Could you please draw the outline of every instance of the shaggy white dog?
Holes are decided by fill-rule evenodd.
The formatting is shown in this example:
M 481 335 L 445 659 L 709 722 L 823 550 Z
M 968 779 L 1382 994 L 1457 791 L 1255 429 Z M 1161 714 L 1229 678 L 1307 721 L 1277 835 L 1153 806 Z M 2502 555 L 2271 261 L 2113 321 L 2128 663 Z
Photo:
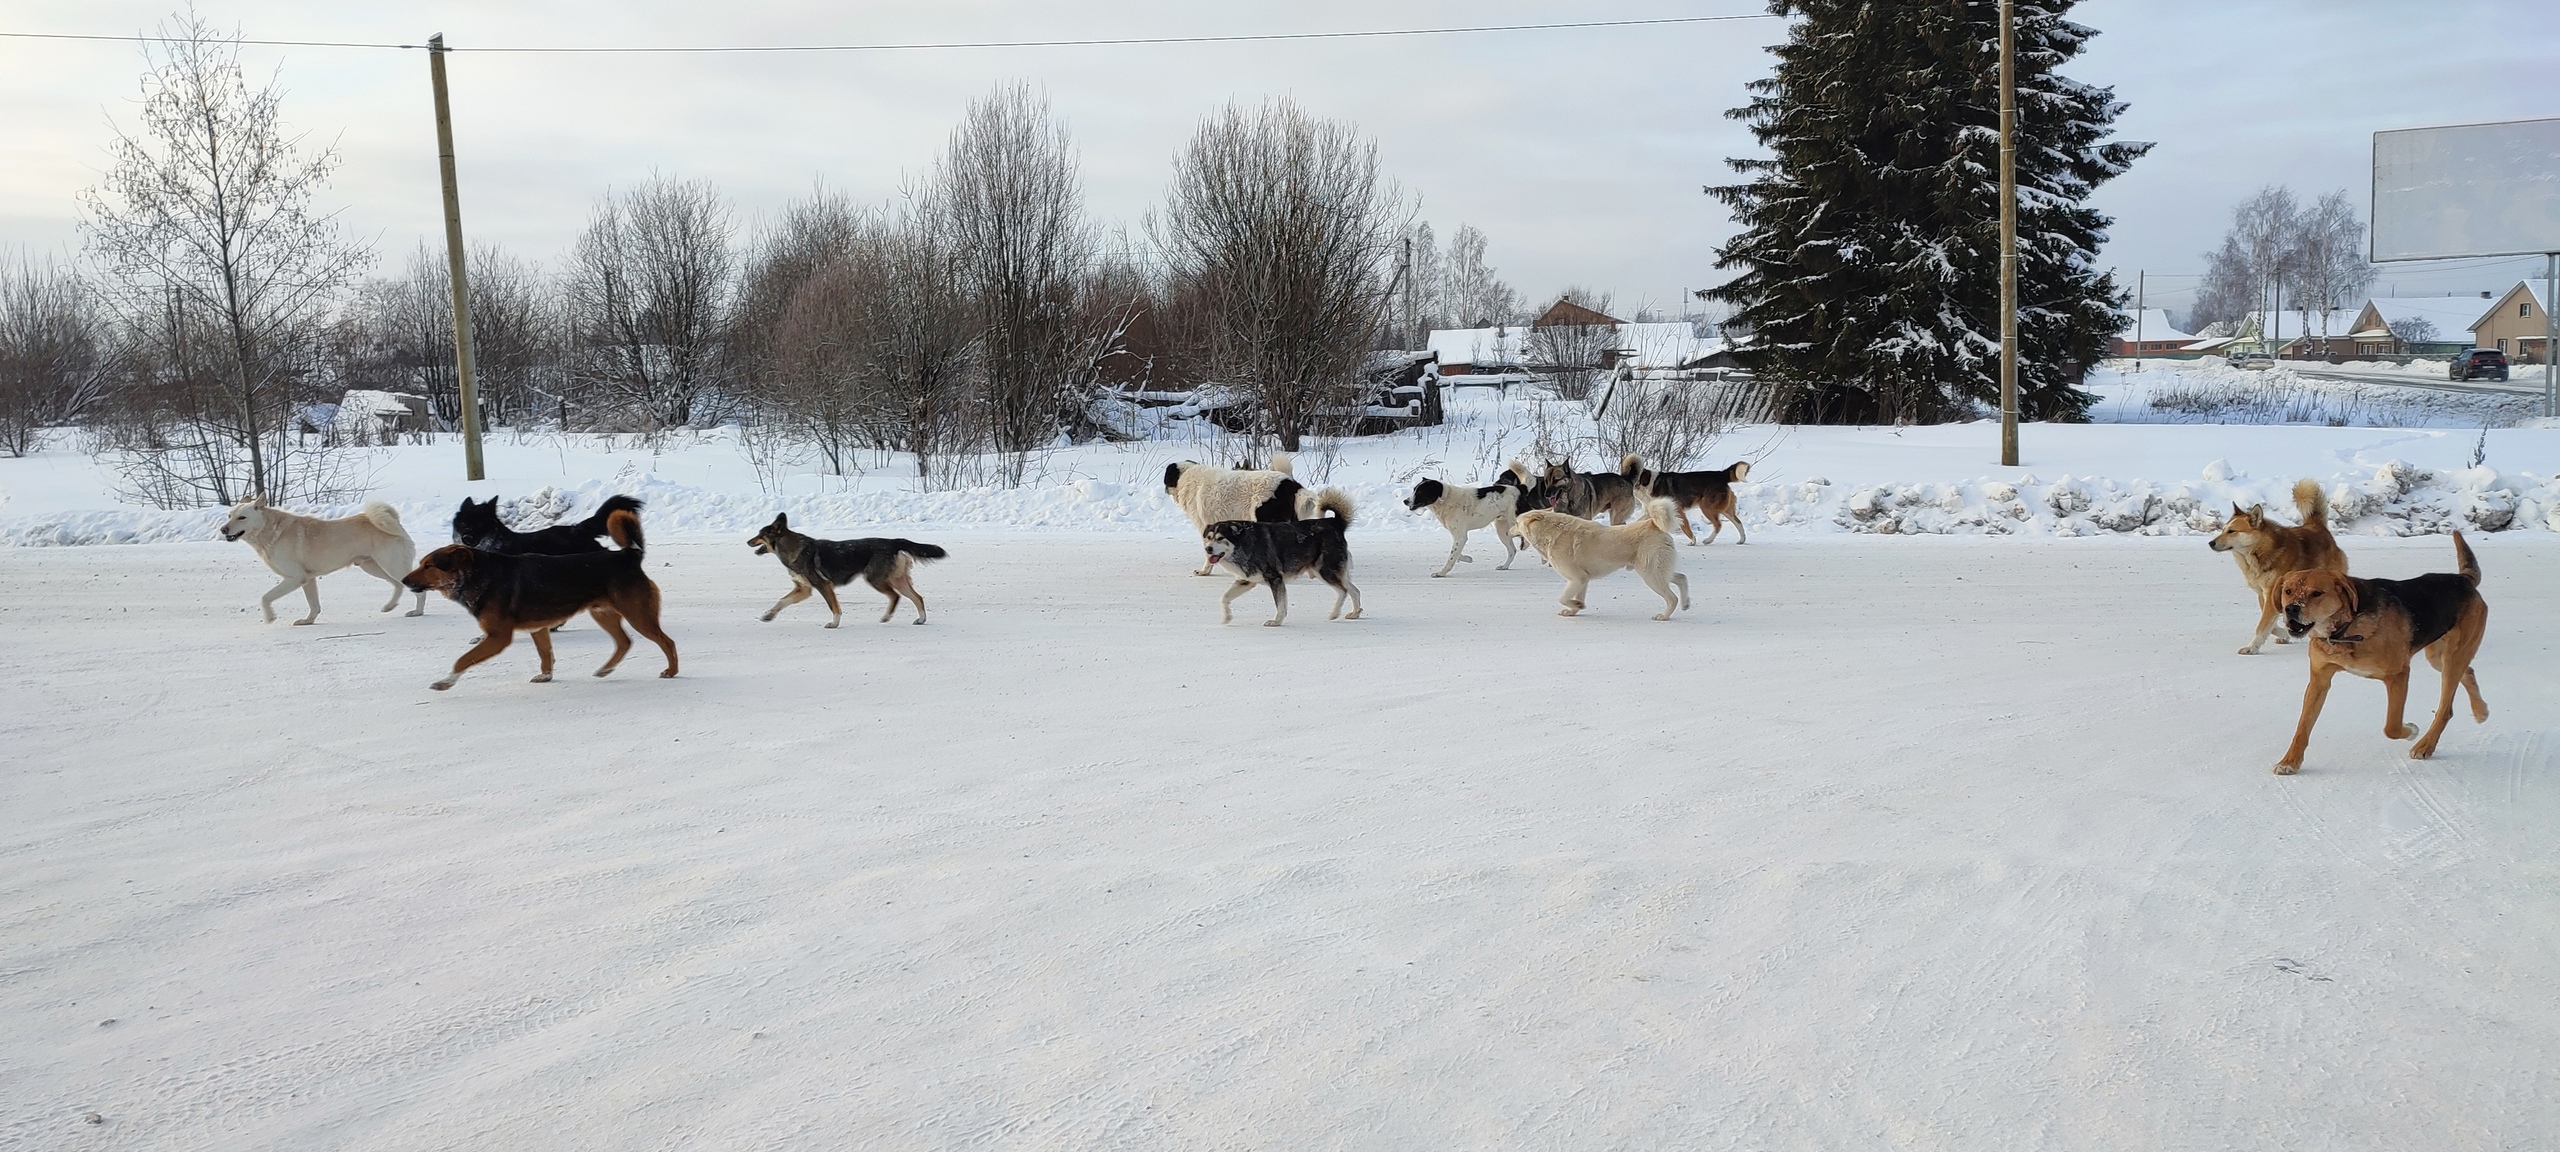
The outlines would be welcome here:
M 413 567 L 417 551 L 396 510 L 387 504 L 370 501 L 358 515 L 335 520 L 305 516 L 270 507 L 261 496 L 234 506 L 221 532 L 225 540 L 247 540 L 261 559 L 284 579 L 260 598 L 265 621 L 275 622 L 274 602 L 297 587 L 304 590 L 310 613 L 294 624 L 312 625 L 320 612 L 317 578 L 352 565 L 392 585 L 392 596 L 380 611 L 395 610 L 404 589 L 400 579 Z M 423 616 L 425 592 L 417 592 L 417 607 L 406 616 Z
M 1197 532 L 1212 524 L 1230 520 L 1281 522 L 1314 518 L 1318 514 L 1317 497 L 1292 476 L 1292 460 L 1287 453 L 1274 453 L 1268 469 L 1233 469 L 1187 461 L 1169 464 L 1164 474 L 1164 488 L 1187 514 Z M 1215 565 L 1203 565 L 1194 575 L 1210 575 Z

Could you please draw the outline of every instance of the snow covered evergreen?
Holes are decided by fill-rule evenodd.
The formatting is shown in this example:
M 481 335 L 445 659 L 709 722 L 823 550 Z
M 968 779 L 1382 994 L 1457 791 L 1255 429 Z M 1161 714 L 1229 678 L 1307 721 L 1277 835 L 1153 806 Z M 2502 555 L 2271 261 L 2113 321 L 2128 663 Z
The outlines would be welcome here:
M 1857 0 L 1772 0 L 1771 11 L 1796 18 L 1772 76 L 1752 83 L 1753 100 L 1728 114 L 1749 124 L 1772 156 L 1730 161 L 1748 182 L 1707 190 L 1730 207 L 1743 230 L 1719 251 L 1719 266 L 1741 273 L 1708 295 L 1736 307 L 1735 321 L 1755 335 L 1746 356 L 1767 377 L 1795 388 L 1795 419 L 1857 422 L 1949 419 L 1998 396 L 1998 6 L 1990 0 L 1934 5 L 1879 4 Z M 2084 204 L 2097 185 L 2122 172 L 2151 145 L 2105 139 L 2124 106 L 2110 90 L 2076 82 L 2058 72 L 2095 32 L 2065 18 L 2073 0 L 2021 0 L 2016 5 L 2021 338 L 2020 408 L 2028 420 L 2080 419 L 2093 398 L 2075 385 L 2118 325 L 2123 290 L 2093 262 L 2110 220 Z

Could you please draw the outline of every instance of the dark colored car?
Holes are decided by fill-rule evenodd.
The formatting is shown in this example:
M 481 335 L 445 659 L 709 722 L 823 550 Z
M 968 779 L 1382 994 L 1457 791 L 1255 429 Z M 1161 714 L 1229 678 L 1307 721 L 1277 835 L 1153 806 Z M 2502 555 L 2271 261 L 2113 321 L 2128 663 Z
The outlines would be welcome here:
M 2448 378 L 2457 381 L 2480 379 L 2509 380 L 2510 368 L 2506 353 L 2500 350 L 2476 348 L 2455 356 L 2449 364 Z

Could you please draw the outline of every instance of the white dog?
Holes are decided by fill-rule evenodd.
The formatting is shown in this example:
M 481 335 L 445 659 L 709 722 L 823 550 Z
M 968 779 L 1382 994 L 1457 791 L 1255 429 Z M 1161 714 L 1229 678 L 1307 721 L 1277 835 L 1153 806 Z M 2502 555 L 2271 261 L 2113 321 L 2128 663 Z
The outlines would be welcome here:
M 304 591 L 311 612 L 294 624 L 313 625 L 320 611 L 317 578 L 352 565 L 392 585 L 392 596 L 380 611 L 395 610 L 404 589 L 400 579 L 413 567 L 417 552 L 395 509 L 381 502 L 369 502 L 359 515 L 336 520 L 304 516 L 269 507 L 262 496 L 234 505 L 221 532 L 225 540 L 248 540 L 263 562 L 284 579 L 260 599 L 264 619 L 271 623 L 277 618 L 272 604 L 298 586 Z M 424 615 L 425 592 L 419 591 L 416 608 L 405 615 L 412 617 Z
M 1475 530 L 1493 525 L 1507 555 L 1497 570 L 1508 570 L 1517 556 L 1515 520 L 1532 485 L 1525 468 L 1515 460 L 1492 486 L 1449 486 L 1434 478 L 1419 481 L 1405 506 L 1412 510 L 1430 509 L 1454 540 L 1448 558 L 1433 577 L 1445 577 L 1459 562 L 1473 562 L 1464 551 L 1468 536 Z
M 1518 526 L 1528 541 L 1567 581 L 1559 615 L 1573 616 L 1582 610 L 1589 580 L 1632 567 L 1665 602 L 1665 610 L 1652 619 L 1669 620 L 1673 611 L 1690 607 L 1688 580 L 1677 571 L 1678 553 L 1671 536 L 1678 507 L 1666 498 L 1646 501 L 1642 517 L 1624 526 L 1605 525 L 1555 511 L 1533 510 L 1519 515 Z M 1679 593 L 1675 599 L 1671 589 L 1676 585 Z
M 1212 524 L 1232 520 L 1279 522 L 1314 518 L 1318 513 L 1317 494 L 1304 488 L 1292 475 L 1292 459 L 1287 453 L 1274 453 L 1267 470 L 1233 469 L 1187 461 L 1169 464 L 1164 474 L 1164 487 L 1186 513 L 1198 533 Z M 1210 575 L 1213 564 L 1197 569 L 1193 575 Z

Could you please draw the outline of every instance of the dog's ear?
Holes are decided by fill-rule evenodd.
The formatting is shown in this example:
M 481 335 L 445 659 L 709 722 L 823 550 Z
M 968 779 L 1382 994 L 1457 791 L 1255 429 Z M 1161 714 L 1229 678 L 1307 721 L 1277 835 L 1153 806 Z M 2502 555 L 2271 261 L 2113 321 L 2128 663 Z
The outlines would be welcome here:
M 775 519 L 770 527 L 776 530 L 788 529 L 787 514 L 778 512 Z
M 2249 509 L 2247 514 L 2249 519 L 2253 522 L 2263 520 L 2263 503 L 2254 505 Z
M 268 507 L 268 502 L 266 496 L 261 492 L 253 495 L 251 503 L 253 507 L 262 509 Z
M 2361 600 L 2354 581 L 2342 575 L 2334 575 L 2330 577 L 2345 604 L 2350 619 L 2361 613 Z

